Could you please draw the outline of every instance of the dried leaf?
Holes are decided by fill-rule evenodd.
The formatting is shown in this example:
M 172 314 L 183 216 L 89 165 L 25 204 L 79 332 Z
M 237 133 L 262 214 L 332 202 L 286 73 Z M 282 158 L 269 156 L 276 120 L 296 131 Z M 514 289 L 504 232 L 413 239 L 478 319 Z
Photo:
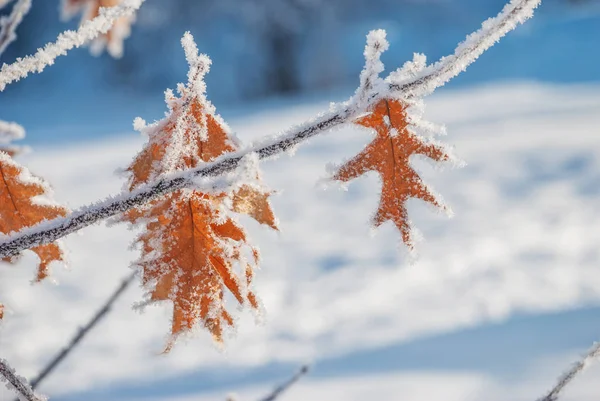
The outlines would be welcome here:
M 150 292 L 152 301 L 172 299 L 174 306 L 172 328 L 172 334 L 176 335 L 181 332 L 191 330 L 198 321 L 202 321 L 207 329 L 212 333 L 216 341 L 222 341 L 223 325 L 233 326 L 233 320 L 225 308 L 223 301 L 225 287 L 232 293 L 240 304 L 244 303 L 246 298 L 255 296 L 249 291 L 245 292 L 243 287 L 233 270 L 233 265 L 241 256 L 241 246 L 246 240 L 246 236 L 242 228 L 232 220 L 225 217 L 223 223 L 217 222 L 223 219 L 213 207 L 210 197 L 193 191 L 182 191 L 171 195 L 154 206 L 149 216 L 156 217 L 155 221 L 147 224 L 145 233 L 139 237 L 145 255 L 140 262 L 143 273 L 144 284 L 154 288 Z M 155 250 L 157 240 L 161 242 L 159 252 Z
M 270 193 L 261 192 L 249 186 L 243 186 L 234 194 L 233 201 L 233 209 L 235 212 L 245 214 L 250 216 L 260 223 L 267 225 L 276 230 L 278 229 L 277 225 L 277 221 L 270 204 L 269 199 Z
M 143 253 L 137 264 L 141 267 L 144 286 L 148 289 L 149 302 L 168 300 L 173 302 L 172 338 L 165 350 L 170 351 L 178 334 L 192 330 L 201 321 L 217 342 L 222 342 L 224 326 L 233 326 L 234 320 L 225 307 L 225 290 L 229 291 L 240 304 L 248 303 L 252 308 L 258 308 L 257 296 L 249 289 L 258 259 L 258 251 L 248 244 L 245 230 L 226 213 L 224 199 L 231 197 L 232 211 L 249 215 L 259 222 L 276 228 L 276 220 L 268 200 L 269 194 L 248 186 L 242 186 L 234 194 L 218 193 L 204 193 L 198 190 L 188 189 L 178 191 L 152 203 L 147 208 L 129 211 L 124 216 L 125 220 L 135 223 L 145 222 L 145 230 L 138 238 Z M 226 129 L 208 109 L 201 99 L 184 90 L 181 103 L 173 100 L 171 115 L 148 129 L 149 141 L 128 169 L 131 189 L 156 179 L 162 174 L 195 167 L 201 163 L 210 161 L 225 153 L 237 150 Z
M 66 215 L 66 209 L 52 203 L 43 197 L 48 194 L 49 188 L 41 179 L 34 177 L 25 169 L 14 162 L 8 154 L 0 152 L 0 233 L 7 234 L 39 223 L 43 221 Z M 49 264 L 55 261 L 63 261 L 63 252 L 57 243 L 51 243 L 30 249 L 38 255 L 40 261 L 37 276 L 38 282 L 48 275 Z
M 400 231 L 404 242 L 411 250 L 414 246 L 414 239 L 411 234 L 411 229 L 406 208 L 406 201 L 411 198 L 417 198 L 443 209 L 446 208 L 422 181 L 419 176 L 410 165 L 410 157 L 414 155 L 424 155 L 438 162 L 451 160 L 444 148 L 434 143 L 429 143 L 409 130 L 406 111 L 407 106 L 399 101 L 384 99 L 377 103 L 370 114 L 356 121 L 355 123 L 376 130 L 376 138 L 360 153 L 341 167 L 334 176 L 335 180 L 346 182 L 358 177 L 370 171 L 375 171 L 380 174 L 383 184 L 380 202 L 373 224 L 378 226 L 389 220 L 393 222 Z

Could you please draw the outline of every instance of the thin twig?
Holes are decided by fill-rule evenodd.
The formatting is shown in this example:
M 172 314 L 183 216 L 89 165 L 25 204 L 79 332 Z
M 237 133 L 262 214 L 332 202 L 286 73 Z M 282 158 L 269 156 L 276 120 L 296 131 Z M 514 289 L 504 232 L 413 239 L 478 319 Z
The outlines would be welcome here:
M 400 92 L 409 97 L 421 97 L 430 94 L 437 88 L 443 85 L 463 71 L 488 49 L 517 26 L 533 16 L 533 11 L 541 4 L 541 0 L 511 0 L 496 17 L 485 21 L 480 29 L 468 36 L 466 40 L 458 45 L 453 55 L 442 58 L 424 71 L 422 75 L 408 82 L 391 85 L 391 90 Z
M 564 373 L 559 379 L 554 388 L 544 397 L 539 399 L 538 401 L 556 401 L 564 389 L 597 358 L 600 357 L 600 342 L 594 344 L 592 348 L 578 361 L 573 365 L 571 369 Z
M 286 391 L 295 384 L 305 375 L 309 372 L 309 365 L 305 365 L 289 379 L 285 382 L 278 386 L 270 393 L 259 400 L 260 401 L 275 401 L 280 395 Z
M 46 398 L 36 394 L 33 389 L 24 378 L 19 377 L 15 372 L 13 368 L 9 366 L 5 360 L 0 359 L 0 381 L 6 381 L 8 388 L 16 392 L 21 400 L 30 401 L 45 401 Z
M 193 185 L 197 177 L 214 177 L 230 172 L 236 168 L 244 156 L 255 151 L 261 160 L 270 158 L 290 150 L 310 138 L 350 121 L 365 110 L 355 110 L 350 106 L 341 110 L 330 112 L 286 131 L 276 137 L 236 153 L 228 153 L 210 163 L 206 163 L 197 168 L 166 176 L 155 183 L 143 186 L 131 192 L 121 194 L 75 211 L 69 216 L 55 219 L 22 230 L 0 241 L 0 257 L 16 256 L 23 250 L 36 246 L 53 242 L 60 238 L 100 221 L 146 203 L 168 193 Z M 525 20 L 542 0 L 512 0 L 494 20 L 497 25 L 484 24 L 481 30 L 474 33 L 468 38 L 476 38 L 474 45 L 459 44 L 454 55 L 442 59 L 432 67 L 427 69 L 426 73 L 390 87 L 396 96 L 408 98 L 417 94 L 428 93 L 454 76 L 472 62 L 484 51 L 516 24 Z M 367 107 L 380 99 L 375 95 L 368 100 Z M 0 72 L 0 89 L 2 88 L 3 68 Z
M 81 341 L 106 315 L 111 309 L 113 305 L 135 279 L 135 271 L 122 281 L 120 285 L 111 295 L 104 304 L 86 325 L 80 328 L 75 336 L 71 340 L 68 345 L 57 354 L 42 370 L 31 382 L 31 388 L 33 389 L 37 388 L 42 381 L 59 365 L 62 360 L 66 358 Z
M 2 17 L 0 20 L 0 57 L 6 49 L 16 38 L 16 29 L 21 23 L 25 15 L 30 11 L 31 5 L 31 0 L 19 0 L 13 7 L 11 14 L 7 17 Z

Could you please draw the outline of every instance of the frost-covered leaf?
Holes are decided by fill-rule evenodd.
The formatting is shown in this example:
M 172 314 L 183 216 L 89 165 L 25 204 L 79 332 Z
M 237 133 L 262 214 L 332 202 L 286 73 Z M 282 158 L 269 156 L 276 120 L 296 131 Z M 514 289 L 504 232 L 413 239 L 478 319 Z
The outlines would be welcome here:
M 66 215 L 68 210 L 52 202 L 47 198 L 51 191 L 47 184 L 39 178 L 33 176 L 23 167 L 18 165 L 7 153 L 0 151 L 0 233 L 7 234 L 35 225 L 43 221 Z M 31 249 L 39 258 L 38 270 L 36 280 L 40 281 L 49 275 L 49 267 L 52 262 L 62 262 L 64 255 L 61 247 L 57 242 L 38 246 Z M 13 258 L 3 259 L 6 263 L 17 259 Z M 0 319 L 3 314 L 3 309 L 0 305 Z
M 235 212 L 245 214 L 250 216 L 260 223 L 265 224 L 277 230 L 277 221 L 270 204 L 269 197 L 271 193 L 262 192 L 249 186 L 242 186 L 238 191 L 234 193 L 233 200 L 233 209 Z
M 424 155 L 438 162 L 451 160 L 451 156 L 445 148 L 438 143 L 430 141 L 413 133 L 409 127 L 407 111 L 407 105 L 398 100 L 383 99 L 373 107 L 370 114 L 359 119 L 355 123 L 362 126 L 374 129 L 376 133 L 374 140 L 360 153 L 342 166 L 335 174 L 333 179 L 346 182 L 358 177 L 370 171 L 375 171 L 379 173 L 383 183 L 379 207 L 373 221 L 374 226 L 378 226 L 387 221 L 392 221 L 400 231 L 404 242 L 410 249 L 414 249 L 414 238 L 411 232 L 411 227 L 405 203 L 411 198 L 417 198 L 443 209 L 448 210 L 446 206 L 423 182 L 420 177 L 410 164 L 410 157 L 414 155 Z
M 23 167 L 14 162 L 11 157 L 4 152 L 0 152 L 0 233 L 7 234 L 35 225 L 43 221 L 66 215 L 67 209 L 56 204 L 48 199 L 51 190 L 43 180 L 32 175 Z M 43 279 L 47 276 L 50 263 L 57 261 L 63 261 L 63 251 L 57 243 L 44 244 L 31 249 L 40 259 L 37 276 L 38 281 Z
M 258 250 L 249 244 L 244 229 L 235 219 L 234 212 L 247 214 L 259 222 L 276 228 L 276 220 L 268 199 L 270 193 L 253 182 L 241 182 L 230 188 L 218 186 L 216 190 L 205 190 L 194 188 L 179 190 L 142 208 L 132 209 L 123 215 L 124 220 L 144 226 L 144 230 L 138 238 L 142 254 L 137 263 L 141 270 L 143 283 L 147 291 L 148 302 L 170 300 L 173 304 L 172 339 L 166 347 L 169 351 L 178 335 L 191 330 L 200 322 L 210 331 L 217 342 L 222 342 L 224 326 L 233 326 L 234 322 L 225 305 L 225 290 L 229 291 L 240 304 L 248 304 L 253 308 L 258 308 L 257 298 L 250 289 L 254 269 L 258 262 Z M 169 112 L 166 118 L 149 126 L 137 119 L 135 126 L 148 136 L 148 142 L 129 167 L 129 190 L 159 179 L 162 175 L 192 168 L 213 160 L 225 153 L 236 151 L 238 147 L 228 128 L 205 97 L 204 75 L 208 70 L 211 61 L 206 56 L 198 54 L 192 36 L 187 33 L 182 41 L 190 67 L 189 84 L 178 86 L 179 98 L 169 91 L 166 96 Z M 255 171 L 252 178 L 259 179 L 259 173 Z M 242 179 L 248 179 L 246 170 Z

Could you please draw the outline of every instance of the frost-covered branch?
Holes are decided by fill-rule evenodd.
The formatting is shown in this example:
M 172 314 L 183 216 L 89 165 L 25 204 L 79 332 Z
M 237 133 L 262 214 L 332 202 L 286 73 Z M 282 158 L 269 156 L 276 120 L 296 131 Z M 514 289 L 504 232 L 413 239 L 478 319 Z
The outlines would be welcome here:
M 557 383 L 545 397 L 539 399 L 538 401 L 556 401 L 566 386 L 567 386 L 592 363 L 596 359 L 600 357 L 600 342 L 595 344 L 589 351 L 566 372 L 560 377 Z
M 19 0 L 13 7 L 13 9 L 10 15 L 0 18 L 0 55 L 2 55 L 7 47 L 16 39 L 16 35 L 15 31 L 22 21 L 24 17 L 29 11 L 31 7 L 31 0 Z
M 146 203 L 168 193 L 187 187 L 196 185 L 195 179 L 201 177 L 215 177 L 233 171 L 245 155 L 255 152 L 261 160 L 270 158 L 294 149 L 300 144 L 317 135 L 340 126 L 367 111 L 370 105 L 387 96 L 409 99 L 426 95 L 456 75 L 507 32 L 530 17 L 533 9 L 538 6 L 541 0 L 512 0 L 496 18 L 486 21 L 481 30 L 470 35 L 465 43 L 460 44 L 453 55 L 443 58 L 432 66 L 423 68 L 423 58 L 417 57 L 415 61 L 409 63 L 407 73 L 391 74 L 390 78 L 400 78 L 385 81 L 389 83 L 384 92 L 371 94 L 363 106 L 357 107 L 354 98 L 303 124 L 293 127 L 277 135 L 266 138 L 241 151 L 227 154 L 210 163 L 203 164 L 196 168 L 182 172 L 166 175 L 155 183 L 141 186 L 134 190 L 76 210 L 69 216 L 52 220 L 22 230 L 0 239 L 0 257 L 15 256 L 23 250 L 42 244 L 46 244 L 100 221 Z M 0 89 L 4 87 L 2 83 L 4 68 L 0 72 Z M 127 4 L 139 4 L 144 0 L 130 0 Z M 364 77 L 372 77 L 372 73 L 365 73 Z
M 3 91 L 7 85 L 21 79 L 34 72 L 40 73 L 48 66 L 53 64 L 56 58 L 63 55 L 66 55 L 68 51 L 76 47 L 80 47 L 98 36 L 107 32 L 114 24 L 118 19 L 132 15 L 137 11 L 145 0 L 126 0 L 121 4 L 114 7 L 100 9 L 99 15 L 91 20 L 84 22 L 77 31 L 66 31 L 60 34 L 55 42 L 48 44 L 43 48 L 38 50 L 35 54 L 17 59 L 13 64 L 4 64 L 0 70 L 0 91 Z
M 377 90 L 376 85 L 384 81 L 380 79 L 380 75 L 384 70 L 384 66 L 380 59 L 382 54 L 389 48 L 389 44 L 386 39 L 386 32 L 383 30 L 376 30 L 370 32 L 367 38 L 367 42 L 364 53 L 365 59 L 365 66 L 360 76 L 360 85 L 356 92 L 354 99 L 355 107 L 362 109 L 368 101 L 370 96 Z
M 542 0 L 511 0 L 496 17 L 486 20 L 480 29 L 467 37 L 465 41 L 460 44 L 452 55 L 444 57 L 434 64 L 426 68 L 418 78 L 403 82 L 396 82 L 391 84 L 391 90 L 398 92 L 403 96 L 414 97 L 422 97 L 431 93 L 437 88 L 443 85 L 462 72 L 480 56 L 509 32 L 532 17 L 535 9 L 540 5 Z
M 71 340 L 68 345 L 57 354 L 42 370 L 31 382 L 31 388 L 34 389 L 58 366 L 63 359 L 67 357 L 80 342 L 110 311 L 113 305 L 125 291 L 133 282 L 137 274 L 134 272 L 124 279 L 121 283 L 111 295 L 104 304 L 86 325 L 80 328 L 76 334 Z
M 24 378 L 19 377 L 15 372 L 13 368 L 12 369 L 4 359 L 0 359 L 0 381 L 5 381 L 8 388 L 16 392 L 22 401 L 46 401 L 45 397 L 36 394 Z

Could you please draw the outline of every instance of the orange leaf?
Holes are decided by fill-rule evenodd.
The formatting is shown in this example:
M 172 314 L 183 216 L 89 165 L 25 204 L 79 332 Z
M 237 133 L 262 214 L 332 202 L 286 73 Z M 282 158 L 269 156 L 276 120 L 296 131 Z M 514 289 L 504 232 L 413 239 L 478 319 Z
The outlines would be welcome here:
M 65 208 L 51 204 L 41 197 L 48 194 L 49 188 L 41 179 L 34 177 L 26 170 L 13 161 L 8 154 L 0 152 L 0 233 L 7 234 L 39 223 L 43 221 L 66 215 L 67 211 Z M 47 276 L 50 263 L 54 261 L 63 261 L 63 253 L 60 247 L 55 243 L 50 243 L 30 249 L 37 254 L 40 259 L 37 276 L 38 282 Z
M 133 223 L 145 221 L 145 230 L 138 238 L 143 253 L 137 264 L 141 267 L 143 284 L 147 289 L 150 302 L 169 300 L 173 303 L 172 338 L 164 351 L 170 351 L 178 334 L 192 330 L 199 321 L 209 330 L 216 342 L 222 342 L 224 326 L 233 326 L 234 320 L 225 307 L 225 290 L 229 291 L 240 305 L 247 303 L 254 309 L 259 308 L 256 296 L 249 289 L 258 259 L 258 251 L 248 244 L 245 230 L 224 212 L 224 198 L 232 196 L 232 211 L 249 215 L 259 222 L 276 228 L 276 220 L 268 200 L 269 194 L 247 186 L 242 186 L 234 194 L 206 193 L 192 189 L 180 190 L 161 199 L 142 209 L 132 210 L 124 214 L 124 219 Z M 163 174 L 195 167 L 201 163 L 210 161 L 225 153 L 237 150 L 226 129 L 212 113 L 206 111 L 208 106 L 199 98 L 184 89 L 182 93 L 183 102 L 173 102 L 171 113 L 166 119 L 148 128 L 149 142 L 128 168 L 130 190 L 154 180 Z M 236 266 L 242 273 L 236 273 Z
M 213 208 L 209 197 L 200 193 L 185 190 L 173 194 L 155 204 L 147 217 L 158 217 L 169 215 L 169 218 L 148 223 L 145 231 L 140 237 L 144 255 L 139 263 L 143 271 L 143 283 L 154 287 L 150 291 L 152 301 L 170 300 L 174 303 L 172 334 L 176 335 L 182 332 L 191 330 L 198 321 L 202 321 L 204 325 L 213 335 L 216 341 L 222 341 L 223 325 L 232 326 L 233 322 L 223 303 L 224 289 L 227 288 L 235 297 L 240 304 L 244 304 L 246 298 L 254 297 L 253 293 L 245 290 L 233 270 L 234 262 L 239 262 L 241 253 L 247 237 L 242 228 L 232 220 L 220 215 L 218 211 Z M 156 241 L 160 241 L 160 251 L 152 254 L 156 245 Z
M 426 142 L 420 137 L 412 133 L 408 128 L 406 105 L 396 100 L 383 99 L 372 108 L 372 113 L 360 119 L 354 123 L 376 130 L 376 138 L 360 153 L 341 167 L 333 178 L 337 180 L 346 182 L 358 177 L 369 171 L 375 171 L 379 173 L 383 182 L 381 197 L 379 206 L 373 222 L 376 227 L 389 220 L 393 222 L 400 231 L 404 242 L 411 250 L 414 246 L 414 239 L 411 235 L 411 229 L 406 208 L 406 203 L 409 198 L 417 198 L 443 209 L 446 209 L 442 204 L 428 188 L 410 165 L 410 157 L 414 155 L 423 155 L 437 161 L 447 161 L 451 158 L 442 147 L 436 144 Z
M 235 212 L 245 214 L 250 216 L 260 223 L 265 224 L 276 230 L 278 229 L 276 218 L 270 205 L 269 199 L 270 193 L 261 192 L 247 185 L 242 187 L 234 194 L 233 201 L 233 209 Z

